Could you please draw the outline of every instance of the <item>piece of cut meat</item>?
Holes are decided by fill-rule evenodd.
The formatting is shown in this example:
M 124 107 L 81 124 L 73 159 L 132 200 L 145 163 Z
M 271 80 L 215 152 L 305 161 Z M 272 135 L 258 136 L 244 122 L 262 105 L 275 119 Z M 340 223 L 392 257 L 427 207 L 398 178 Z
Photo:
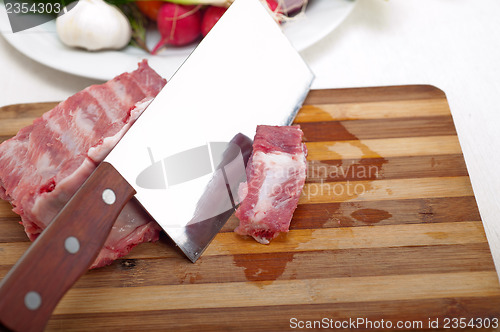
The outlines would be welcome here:
M 239 192 L 241 203 L 235 214 L 240 221 L 239 225 L 234 231 L 239 234 L 252 236 L 256 241 L 266 245 L 281 232 L 288 232 L 293 213 L 297 206 L 299 198 L 305 182 L 307 170 L 306 158 L 307 152 L 306 146 L 302 142 L 303 133 L 299 126 L 258 126 L 253 145 L 253 152 L 247 165 L 247 182 L 240 185 Z
M 139 65 L 138 69 L 130 73 L 124 73 L 101 85 L 93 85 L 70 97 L 34 121 L 33 124 L 20 130 L 16 136 L 0 144 L 0 198 L 7 200 L 12 204 L 14 212 L 20 215 L 26 233 L 31 240 L 35 240 L 125 133 L 163 87 L 167 83 L 144 60 Z M 125 255 L 137 244 L 149 241 L 155 241 L 159 238 L 160 228 L 145 212 L 137 201 L 133 200 L 127 204 L 115 223 L 104 247 L 91 267 L 95 268 L 109 264 L 114 260 Z

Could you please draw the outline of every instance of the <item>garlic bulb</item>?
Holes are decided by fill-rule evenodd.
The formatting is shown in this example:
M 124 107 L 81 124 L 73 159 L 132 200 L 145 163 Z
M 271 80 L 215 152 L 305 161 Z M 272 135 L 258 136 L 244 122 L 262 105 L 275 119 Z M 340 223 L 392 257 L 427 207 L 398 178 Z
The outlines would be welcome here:
M 59 16 L 56 21 L 56 27 L 59 38 L 65 44 L 71 47 L 80 47 L 92 51 L 104 49 L 119 49 L 124 47 L 129 43 L 132 34 L 132 30 L 129 22 L 125 15 L 116 7 L 109 4 L 102 0 L 79 0 L 74 8 Z

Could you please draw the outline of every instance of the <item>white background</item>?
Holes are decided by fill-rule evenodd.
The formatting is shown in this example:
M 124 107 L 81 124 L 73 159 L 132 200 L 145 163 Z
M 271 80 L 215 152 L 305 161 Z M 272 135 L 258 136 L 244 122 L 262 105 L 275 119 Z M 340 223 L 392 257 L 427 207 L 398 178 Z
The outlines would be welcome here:
M 500 200 L 498 194 L 500 185 L 500 1 L 494 0 L 358 0 L 356 7 L 342 25 L 322 40 L 302 53 L 316 75 L 316 80 L 313 88 L 334 88 L 410 84 L 433 84 L 446 92 L 487 234 L 498 272 L 500 268 Z M 39 65 L 16 51 L 0 36 L 0 106 L 16 103 L 20 103 L 62 100 L 92 84 L 102 82 L 73 76 Z

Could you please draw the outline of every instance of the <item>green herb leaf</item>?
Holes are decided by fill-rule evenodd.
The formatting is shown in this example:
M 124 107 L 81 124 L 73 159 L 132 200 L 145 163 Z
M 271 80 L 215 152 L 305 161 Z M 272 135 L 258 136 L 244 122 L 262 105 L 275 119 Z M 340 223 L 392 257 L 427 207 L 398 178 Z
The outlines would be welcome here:
M 132 28 L 132 34 L 131 45 L 138 47 L 150 53 L 146 43 L 146 35 L 147 27 L 149 23 L 148 19 L 141 13 L 135 3 L 123 3 L 117 5 L 127 17 L 128 18 Z M 111 0 L 107 2 L 113 1 L 118 2 L 131 2 L 133 1 L 121 0 Z

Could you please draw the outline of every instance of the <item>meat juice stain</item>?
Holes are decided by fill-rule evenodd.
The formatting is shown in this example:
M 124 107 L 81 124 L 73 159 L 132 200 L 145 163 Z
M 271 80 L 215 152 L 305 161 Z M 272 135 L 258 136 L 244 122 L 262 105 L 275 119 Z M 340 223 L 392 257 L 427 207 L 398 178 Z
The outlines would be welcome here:
M 239 255 L 234 255 L 233 258 L 235 265 L 244 269 L 244 273 L 247 280 L 253 283 L 260 288 L 269 285 L 282 276 L 286 269 L 287 264 L 293 260 L 294 256 L 294 252 L 283 252 L 279 253 L 258 253 Z M 277 238 L 271 241 L 270 245 L 281 242 L 286 241 L 287 233 L 280 233 Z M 255 241 L 250 237 L 246 237 L 244 241 Z
M 368 224 L 374 224 L 379 222 L 383 220 L 391 218 L 392 216 L 393 215 L 388 212 L 383 210 L 366 208 L 367 209 L 361 209 L 357 210 L 351 214 L 352 217 L 357 220 Z

